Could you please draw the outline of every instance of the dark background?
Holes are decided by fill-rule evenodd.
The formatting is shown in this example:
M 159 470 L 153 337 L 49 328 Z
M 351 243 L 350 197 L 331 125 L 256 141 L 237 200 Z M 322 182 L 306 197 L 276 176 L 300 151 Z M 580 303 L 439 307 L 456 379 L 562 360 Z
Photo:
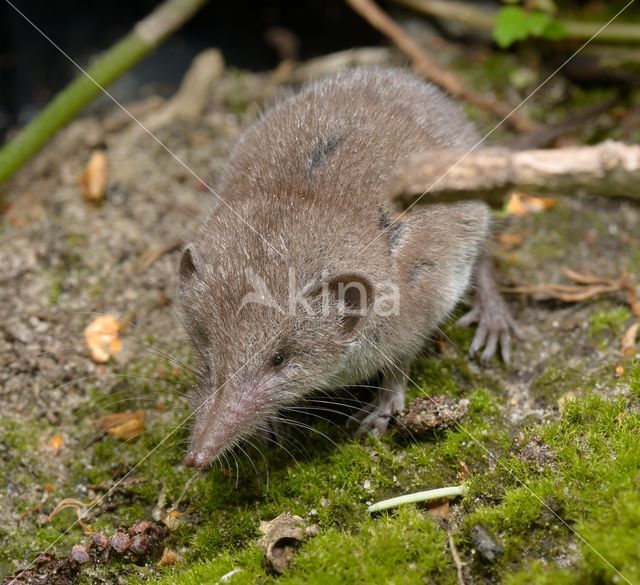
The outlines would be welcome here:
M 221 48 L 228 66 L 265 71 L 278 63 L 277 53 L 265 40 L 265 31 L 275 26 L 288 28 L 300 38 L 300 55 L 302 59 L 355 46 L 379 44 L 380 36 L 340 0 L 298 0 L 226 1 L 212 0 L 184 27 L 128 75 L 127 84 L 118 84 L 118 98 L 132 99 L 147 91 L 169 93 L 180 79 L 195 54 L 208 46 Z M 25 123 L 60 89 L 78 73 L 72 64 L 10 6 L 3 0 L 0 4 L 0 141 L 4 138 L 8 129 Z M 98 2 L 79 0 L 56 2 L 41 0 L 11 0 L 17 7 L 80 65 L 85 66 L 93 56 L 106 49 L 128 32 L 135 23 L 159 4 L 160 0 L 113 0 Z

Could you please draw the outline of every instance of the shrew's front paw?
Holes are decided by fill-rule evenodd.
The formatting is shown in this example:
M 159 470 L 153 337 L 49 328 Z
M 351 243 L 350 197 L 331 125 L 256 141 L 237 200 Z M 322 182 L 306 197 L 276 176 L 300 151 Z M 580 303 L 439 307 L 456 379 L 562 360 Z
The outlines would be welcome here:
M 401 376 L 387 376 L 382 381 L 381 387 L 374 402 L 362 411 L 360 418 L 360 427 L 357 432 L 357 436 L 361 436 L 367 434 L 374 436 L 381 436 L 385 434 L 393 418 L 404 409 L 406 386 L 406 379 Z
M 476 331 L 469 350 L 469 354 L 473 355 L 484 347 L 480 358 L 483 363 L 489 360 L 495 355 L 498 345 L 503 360 L 506 364 L 510 364 L 512 336 L 521 338 L 521 332 L 507 304 L 500 295 L 495 295 L 489 299 L 477 299 L 472 309 L 455 323 L 457 327 L 466 327 L 474 323 L 478 324 Z

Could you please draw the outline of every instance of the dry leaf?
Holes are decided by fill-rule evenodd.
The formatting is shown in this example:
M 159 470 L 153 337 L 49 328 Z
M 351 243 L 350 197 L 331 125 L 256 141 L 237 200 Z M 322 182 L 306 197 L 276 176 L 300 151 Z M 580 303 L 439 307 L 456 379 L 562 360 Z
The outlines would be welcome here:
M 617 378 L 621 377 L 624 373 L 624 369 L 622 366 L 618 366 L 615 368 L 615 372 L 614 377 Z
M 91 203 L 98 205 L 103 201 L 106 192 L 108 180 L 108 161 L 107 156 L 104 150 L 95 150 L 92 154 L 88 163 L 80 179 L 84 198 Z
M 182 523 L 180 519 L 182 513 L 176 510 L 172 510 L 165 515 L 162 519 L 163 524 L 171 531 L 177 530 Z
M 640 321 L 631 325 L 626 331 L 623 336 L 621 344 L 621 350 L 624 356 L 628 357 L 633 356 L 636 352 L 640 351 L 640 346 L 636 345 L 635 341 L 637 337 L 640 330 Z
M 511 195 L 506 205 L 506 211 L 508 215 L 525 216 L 534 213 L 544 212 L 556 206 L 556 200 L 552 198 L 531 196 L 525 193 L 517 192 Z
M 525 237 L 523 233 L 519 233 L 502 232 L 498 234 L 498 242 L 501 247 L 506 250 L 511 250 L 515 248 L 519 247 L 523 244 Z
M 49 440 L 49 448 L 53 451 L 54 455 L 58 455 L 62 448 L 64 441 L 62 436 L 58 434 L 52 436 Z
M 441 501 L 437 500 L 430 502 L 427 508 L 427 512 L 430 516 L 448 519 L 450 513 L 449 502 L 448 498 Z
M 468 479 L 471 475 L 471 474 L 468 467 L 464 461 L 459 461 L 459 467 L 457 475 L 460 484 L 461 483 L 462 483 Z
M 107 415 L 100 418 L 96 421 L 100 430 L 120 439 L 127 441 L 132 439 L 141 434 L 145 427 L 144 422 L 144 410 L 138 410 L 136 411 L 128 411 Z
M 93 320 L 86 328 L 84 332 L 85 341 L 89 349 L 91 359 L 97 363 L 104 363 L 108 361 L 111 356 L 121 350 L 122 344 L 119 334 L 123 326 L 122 322 L 112 315 L 101 315 Z
M 172 549 L 164 548 L 161 558 L 158 562 L 158 565 L 163 566 L 171 566 L 177 564 L 177 553 Z

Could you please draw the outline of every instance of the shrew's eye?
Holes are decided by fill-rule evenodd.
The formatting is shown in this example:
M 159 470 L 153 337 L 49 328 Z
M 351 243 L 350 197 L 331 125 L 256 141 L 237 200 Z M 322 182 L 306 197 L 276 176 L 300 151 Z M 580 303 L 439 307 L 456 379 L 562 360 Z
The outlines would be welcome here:
M 271 364 L 274 366 L 279 366 L 283 364 L 285 360 L 285 357 L 283 353 L 279 352 L 277 352 L 272 356 L 271 360 Z

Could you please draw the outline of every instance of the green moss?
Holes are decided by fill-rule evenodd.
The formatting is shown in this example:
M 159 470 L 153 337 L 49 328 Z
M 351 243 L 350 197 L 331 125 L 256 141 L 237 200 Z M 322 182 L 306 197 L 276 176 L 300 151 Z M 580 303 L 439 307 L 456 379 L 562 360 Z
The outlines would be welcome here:
M 585 388 L 585 376 L 583 372 L 575 368 L 569 368 L 565 365 L 549 365 L 541 374 L 533 379 L 531 383 L 531 395 L 538 401 L 546 405 L 553 406 L 557 404 L 558 398 L 567 393 L 580 391 Z
M 414 583 L 427 581 L 431 583 L 456 583 L 455 571 L 448 552 L 445 532 L 438 527 L 435 522 L 414 508 L 407 508 L 398 511 L 396 515 L 372 519 L 366 517 L 356 533 L 346 533 L 335 528 L 327 531 L 307 544 L 298 552 L 290 574 L 282 578 L 279 582 L 295 584 L 310 583 L 324 584 L 329 580 L 334 583 Z
M 64 280 L 64 276 L 60 274 L 56 273 L 52 273 L 49 278 L 50 283 L 49 294 L 49 305 L 56 305 L 59 301 L 61 295 L 63 291 Z
M 632 316 L 631 312 L 625 305 L 608 310 L 600 311 L 592 315 L 589 326 L 589 333 L 592 337 L 596 337 L 603 333 L 607 333 L 607 337 L 612 338 L 617 338 L 622 334 L 624 326 Z
M 493 476 L 473 484 L 469 498 L 485 498 L 492 492 L 499 498 L 476 508 L 464 519 L 467 529 L 480 523 L 498 535 L 505 552 L 493 571 L 508 574 L 513 566 L 523 564 L 525 568 L 516 570 L 507 583 L 530 583 L 563 582 L 588 583 L 611 582 L 619 570 L 632 582 L 637 582 L 640 575 L 640 553 L 635 536 L 640 528 L 640 498 L 638 491 L 640 456 L 637 448 L 640 420 L 637 412 L 628 411 L 628 406 L 623 399 L 607 400 L 591 393 L 583 399 L 568 402 L 560 422 L 534 429 L 554 454 L 553 462 L 541 468 L 535 464 L 523 465 L 522 460 L 514 458 L 503 461 Z M 532 567 L 538 567 L 541 556 L 553 567 L 542 573 L 539 580 L 531 580 Z M 571 568 L 561 571 L 554 567 L 554 560 L 568 556 Z
M 608 583 L 615 573 L 591 546 L 633 582 L 640 562 L 635 536 L 640 528 L 638 485 L 640 420 L 636 409 L 640 394 L 640 362 L 630 362 L 621 381 L 632 390 L 625 396 L 610 401 L 591 392 L 591 376 L 550 367 L 534 380 L 534 391 L 550 385 L 550 396 L 581 385 L 581 397 L 567 403 L 556 422 L 532 425 L 518 432 L 505 422 L 502 389 L 491 384 L 479 384 L 480 377 L 458 358 L 421 359 L 414 367 L 412 396 L 441 393 L 470 399 L 470 407 L 460 426 L 417 438 L 399 430 L 381 440 L 354 441 L 340 420 L 300 419 L 313 424 L 315 431 L 289 433 L 284 444 L 291 453 L 275 448 L 251 451 L 253 462 L 238 452 L 238 472 L 231 461 L 196 477 L 181 504 L 183 526 L 168 536 L 167 545 L 180 551 L 181 563 L 171 568 L 122 566 L 102 567 L 106 581 L 125 574 L 131 582 L 188 585 L 216 581 L 236 569 L 228 583 L 325 583 L 329 575 L 334 583 L 422 582 L 455 583 L 456 574 L 448 547 L 446 528 L 426 515 L 418 505 L 371 517 L 365 511 L 369 503 L 386 497 L 458 483 L 461 469 L 468 473 L 469 494 L 453 506 L 456 522 L 449 525 L 474 581 L 495 580 L 510 583 Z M 118 525 L 149 517 L 161 493 L 169 505 L 177 501 L 193 472 L 183 467 L 177 442 L 187 438 L 182 428 L 164 446 L 159 443 L 181 420 L 181 413 L 147 408 L 147 433 L 127 444 L 107 436 L 90 442 L 94 427 L 86 427 L 87 459 L 70 462 L 68 481 L 57 487 L 56 497 L 79 497 L 74 486 L 113 480 L 127 473 L 144 481 L 112 494 L 110 504 L 92 520 L 94 529 L 110 534 Z M 269 520 L 286 510 L 319 525 L 320 534 L 299 547 L 289 571 L 279 579 L 270 573 L 257 546 L 260 520 Z M 48 524 L 27 532 L 13 544 L 6 544 L 13 534 L 1 534 L 0 570 L 7 571 L 11 557 L 33 555 L 58 537 L 76 517 L 69 509 Z M 175 374 L 160 357 L 157 363 L 129 364 L 125 391 L 143 398 L 155 382 L 145 379 L 161 372 L 168 400 L 177 400 L 190 381 Z M 482 525 L 504 549 L 494 562 L 482 562 L 474 551 L 473 527 Z M 27 453 L 38 444 L 37 432 L 14 425 L 2 436 L 15 453 Z M 537 461 L 522 456 L 522 446 L 534 439 L 548 448 L 549 460 Z M 62 553 L 85 537 L 75 528 L 55 547 Z M 119 408 L 97 402 L 94 413 L 81 415 L 83 421 Z M 602 380 L 602 371 L 592 375 Z M 583 543 L 574 530 L 589 542 Z

